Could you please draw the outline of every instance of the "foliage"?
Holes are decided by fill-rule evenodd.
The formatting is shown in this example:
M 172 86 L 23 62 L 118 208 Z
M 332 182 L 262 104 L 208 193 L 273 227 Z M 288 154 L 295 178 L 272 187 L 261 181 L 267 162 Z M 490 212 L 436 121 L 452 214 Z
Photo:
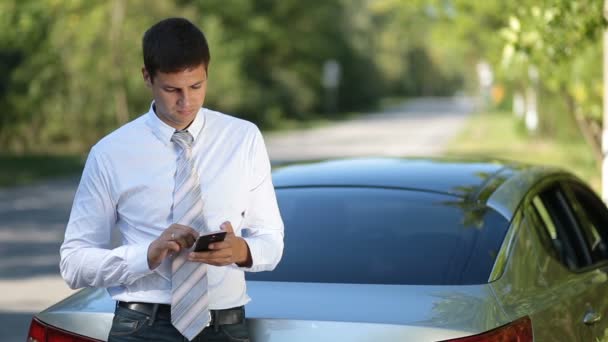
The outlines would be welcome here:
M 602 44 L 601 35 L 605 26 L 603 15 L 603 0 L 527 0 L 515 2 L 502 2 L 498 1 L 476 2 L 464 0 L 453 0 L 447 2 L 454 15 L 450 16 L 459 44 L 465 44 L 465 49 L 480 51 L 473 59 L 485 59 L 493 65 L 497 82 L 508 87 L 509 92 L 523 92 L 530 87 L 536 88 L 540 94 L 539 109 L 542 133 L 568 139 L 572 139 L 572 132 L 579 130 L 591 145 L 598 151 L 602 98 Z
M 459 78 L 439 66 L 443 63 L 425 40 L 431 20 L 426 16 L 420 16 L 418 1 L 404 11 L 397 1 L 348 0 L 276 1 L 267 0 L 226 2 L 217 0 L 173 1 L 71 0 L 4 0 L 0 4 L 0 103 L 3 113 L 0 117 L 0 145 L 4 151 L 23 152 L 58 150 L 68 152 L 86 151 L 99 138 L 147 110 L 151 96 L 143 85 L 141 74 L 141 35 L 151 24 L 167 16 L 182 16 L 188 18 L 204 30 L 211 45 L 210 83 L 206 106 L 252 120 L 264 128 L 280 127 L 284 121 L 317 118 L 322 111 L 327 116 L 374 106 L 382 96 L 450 94 L 458 85 Z M 341 82 L 336 92 L 329 92 L 322 85 L 322 69 L 325 62 L 332 59 L 341 64 Z M 334 108 L 326 106 L 334 95 L 336 104 Z
M 116 0 L 107 2 L 76 0 L 65 3 L 58 1 L 18 1 L 8 0 L 0 3 L 0 59 L 0 65 L 8 65 L 0 90 L 0 103 L 3 109 L 0 124 L 0 143 L 9 150 L 18 151 L 45 150 L 48 145 L 56 145 L 68 150 L 78 150 L 91 144 L 112 129 L 128 121 L 131 113 L 142 110 L 148 101 L 140 89 L 141 85 L 139 44 L 143 30 L 166 11 L 167 7 L 159 3 L 154 5 L 142 0 L 126 2 Z M 145 5 L 148 17 L 135 15 Z
M 579 110 L 590 119 L 601 123 L 602 59 L 602 46 L 601 35 L 605 26 L 605 20 L 603 16 L 603 1 L 580 0 L 576 1 L 556 0 L 542 2 L 527 0 L 509 16 L 509 25 L 500 32 L 505 40 L 502 63 L 504 68 L 532 65 L 538 70 L 540 83 L 556 95 L 573 102 L 570 111 Z

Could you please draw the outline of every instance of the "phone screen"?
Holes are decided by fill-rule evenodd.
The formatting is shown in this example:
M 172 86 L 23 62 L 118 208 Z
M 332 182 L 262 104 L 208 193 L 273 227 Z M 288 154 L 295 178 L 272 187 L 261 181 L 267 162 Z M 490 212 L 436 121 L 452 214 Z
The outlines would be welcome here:
M 197 252 L 209 251 L 209 245 L 212 243 L 221 241 L 225 240 L 226 232 L 222 231 L 220 232 L 215 232 L 199 236 L 195 244 L 194 251 Z

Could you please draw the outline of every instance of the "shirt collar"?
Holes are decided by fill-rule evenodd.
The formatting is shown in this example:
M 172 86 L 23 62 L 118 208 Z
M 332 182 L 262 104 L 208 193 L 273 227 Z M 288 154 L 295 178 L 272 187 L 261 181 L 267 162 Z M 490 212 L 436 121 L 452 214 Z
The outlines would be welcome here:
M 147 114 L 148 118 L 147 123 L 154 133 L 163 143 L 168 144 L 171 142 L 171 138 L 176 129 L 168 125 L 159 118 L 156 114 L 154 110 L 154 101 L 153 101 Z M 204 108 L 200 108 L 194 120 L 186 130 L 192 135 L 194 139 L 194 143 L 196 143 L 198 137 L 202 131 L 205 121 Z

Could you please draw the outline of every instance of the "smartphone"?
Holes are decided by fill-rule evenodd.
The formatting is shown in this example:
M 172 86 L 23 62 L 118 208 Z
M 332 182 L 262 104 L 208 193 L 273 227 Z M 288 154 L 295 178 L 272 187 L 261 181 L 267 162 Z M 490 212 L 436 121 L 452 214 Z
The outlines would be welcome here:
M 202 252 L 209 251 L 209 245 L 212 243 L 222 241 L 226 238 L 226 231 L 217 231 L 215 232 L 208 233 L 204 235 L 200 235 L 198 239 L 196 240 L 194 248 L 194 252 Z

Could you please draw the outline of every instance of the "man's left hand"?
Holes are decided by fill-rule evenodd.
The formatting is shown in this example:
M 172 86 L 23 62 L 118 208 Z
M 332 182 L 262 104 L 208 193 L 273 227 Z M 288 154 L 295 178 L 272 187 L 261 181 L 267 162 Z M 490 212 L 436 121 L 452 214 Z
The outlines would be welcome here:
M 250 252 L 246 241 L 242 238 L 235 235 L 231 223 L 227 221 L 220 226 L 221 229 L 227 232 L 225 239 L 220 242 L 216 242 L 209 245 L 210 251 L 202 252 L 191 252 L 188 257 L 188 261 L 200 262 L 216 266 L 226 266 L 234 263 L 242 267 L 250 267 L 252 263 Z

